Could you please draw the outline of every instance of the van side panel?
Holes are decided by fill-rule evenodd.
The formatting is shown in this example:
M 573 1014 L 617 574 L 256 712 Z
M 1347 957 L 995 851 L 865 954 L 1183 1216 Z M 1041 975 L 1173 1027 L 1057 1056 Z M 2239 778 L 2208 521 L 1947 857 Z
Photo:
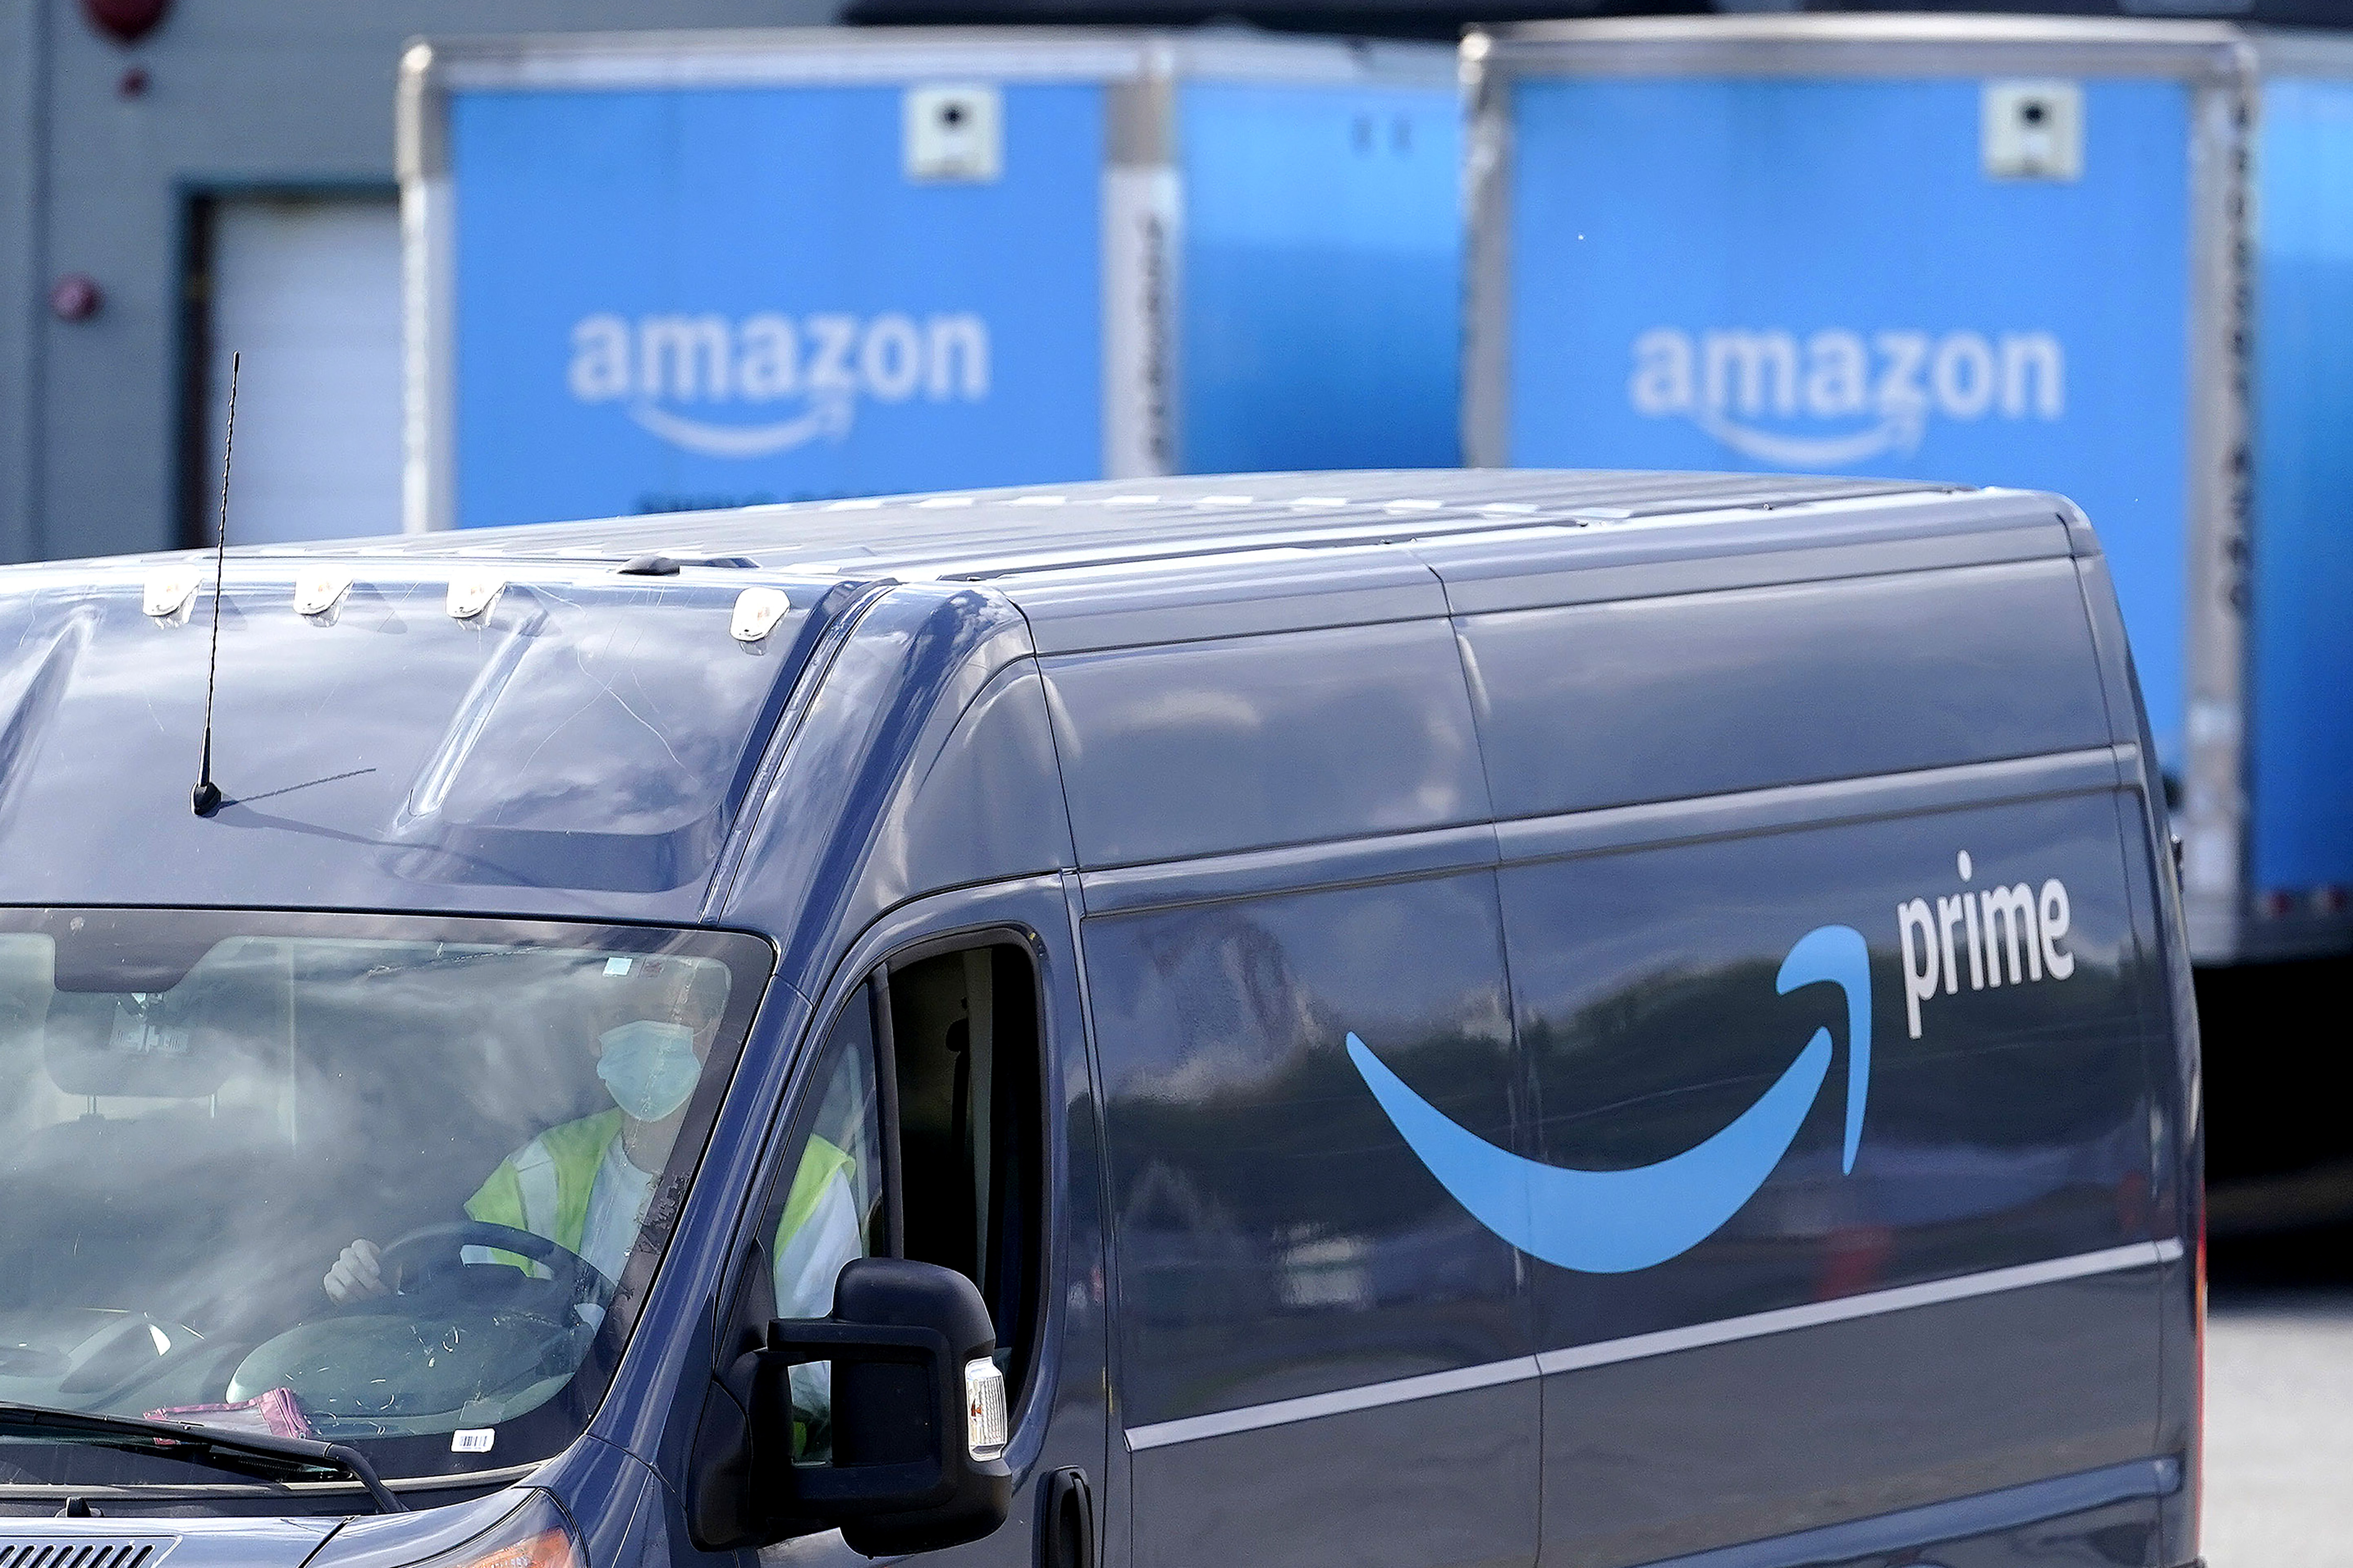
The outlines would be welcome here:
M 1547 1557 L 1596 1568 L 1653 1561 L 2154 1456 L 2160 1389 L 2158 1264 L 2179 1252 L 2170 1216 L 2153 1212 L 2149 1059 L 2164 1021 L 2163 977 L 2134 931 L 2112 795 L 2102 791 L 1509 866 L 1500 872 L 1516 1016 L 1535 1085 L 1543 1159 L 1578 1171 L 1630 1173 L 1726 1137 L 1794 1079 L 1809 1102 L 1764 1175 L 1720 1227 L 1694 1239 L 1666 1235 L 1676 1217 L 1662 1210 L 1656 1262 L 1564 1254 L 1534 1266 L 1546 1380 Z M 1825 931 L 1869 960 L 1834 984 L 1803 956 Z
M 952 704 L 964 691 L 952 691 L 934 724 L 954 719 L 934 752 L 912 768 L 869 873 L 878 904 L 943 888 L 975 884 L 1070 865 L 1071 854 L 1041 681 L 1032 660 L 1022 659 L 996 670 L 959 712 Z M 987 672 L 987 650 L 967 668 L 960 687 Z
M 762 780 L 760 813 L 714 885 L 707 914 L 786 934 L 778 979 L 813 995 L 842 939 L 890 908 L 941 889 L 1063 868 L 1070 859 L 1060 785 L 1026 626 L 1014 607 L 991 593 L 961 585 L 901 584 L 866 606 L 795 722 L 778 736 Z M 984 829 L 972 816 L 979 807 L 990 814 Z
M 2030 1561 L 2101 1568 L 2160 1563 L 2155 1549 L 2162 1499 L 2179 1493 L 2179 1465 L 2146 1459 L 2158 1330 L 2147 1274 L 2073 1281 L 1704 1348 L 1546 1379 L 1546 1567 L 1675 1563 L 1689 1567 L 1790 1568 L 1824 1562 L 1807 1549 L 1804 1537 L 1870 1523 L 1891 1527 L 1878 1561 L 1902 1562 L 1930 1547 L 1938 1568 L 1962 1568 L 1944 1544 L 1957 1535 L 1991 1534 L 1978 1563 Z M 2121 1467 L 2116 1454 L 2134 1454 L 2131 1505 L 2090 1525 L 2114 1531 L 2091 1550 L 2084 1522 L 2055 1514 L 2006 1515 L 1998 1493 L 2048 1478 L 2082 1477 Z
M 2163 974 L 2166 984 L 2151 1005 L 2160 1007 L 2150 1032 L 2149 1067 L 2153 1086 L 2153 1211 L 2182 1238 L 2198 1237 L 2205 1232 L 2200 1044 L 2189 961 L 2165 844 L 2161 800 L 2144 790 L 2117 792 L 2116 803 L 2126 862 L 2126 885 L 2132 897 L 2135 937 L 2150 969 Z M 2182 1455 L 2186 1478 L 2161 1513 L 2162 1548 L 2155 1561 L 2172 1565 L 2198 1557 L 2199 1493 L 2202 1479 L 2202 1353 L 2198 1323 L 2202 1286 L 2198 1258 L 2186 1252 L 2166 1267 L 2159 1293 L 2163 1358 L 2162 1399 L 2157 1452 Z
M 1147 649 L 1060 656 L 1043 659 L 1080 863 L 1089 867 L 1134 863 L 1482 820 L 1489 811 L 1467 692 L 1447 622 L 1432 619 L 1197 642 Z
M 2110 731 L 2073 564 L 2064 558 L 1893 576 L 1880 576 L 1465 616 L 1458 623 L 1481 702 L 1480 725 L 1499 816 L 1511 817 L 1923 768 L 2105 744 Z
M 1522 1274 L 1511 1247 L 1471 1220 L 1397 1138 L 1345 1048 L 1352 1034 L 1462 1124 L 1502 1146 L 1525 1148 L 1525 1106 L 1513 1051 L 1492 872 L 1485 871 L 1085 920 L 1083 936 L 1105 1103 L 1117 1286 L 1119 1406 L 1133 1456 L 1133 1537 L 1139 1568 L 1229 1568 L 1237 1563 L 1419 1568 L 1531 1563 L 1536 1549 L 1536 1395 Z

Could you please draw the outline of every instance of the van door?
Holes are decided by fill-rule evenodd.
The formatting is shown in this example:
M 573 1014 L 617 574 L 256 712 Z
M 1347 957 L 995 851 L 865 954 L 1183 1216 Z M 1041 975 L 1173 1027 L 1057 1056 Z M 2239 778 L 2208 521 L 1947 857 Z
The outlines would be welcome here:
M 2157 955 L 2137 942 L 2119 841 L 2120 796 L 2103 759 L 2036 764 L 2041 790 L 1980 782 L 1978 803 L 1869 818 L 1917 785 L 1845 786 L 1844 822 L 1698 838 L 1741 826 L 1727 805 L 1660 810 L 1638 846 L 1577 854 L 1572 825 L 1508 833 L 1501 879 L 1516 1012 L 1535 1079 L 1544 1163 L 1593 1224 L 1559 1224 L 1532 1238 L 1544 1351 L 1547 1563 L 1610 1568 L 1876 1519 L 1879 1534 L 1808 1547 L 1807 1560 L 1862 1555 L 2033 1527 L 2040 1552 L 2142 1553 L 2179 1468 L 2157 1447 L 2161 1269 L 2180 1245 L 2151 1206 L 2151 1059 L 2165 1019 Z
M 1132 1458 L 1134 1554 L 1138 1567 L 1527 1568 L 1535 1554 L 1537 1407 L 1523 1273 L 1511 1248 L 1471 1220 L 1390 1132 L 1357 1061 L 1375 1058 L 1485 1140 L 1523 1147 L 1525 1105 L 1510 1032 L 1493 874 L 1485 868 L 1314 891 L 1109 912 L 1119 889 L 1090 883 L 1084 945 L 1104 1099 L 1117 1283 L 1118 1417 Z M 1149 899 L 1200 897 L 1155 867 Z
M 861 948 L 849 973 L 866 977 L 837 1001 L 819 1051 L 797 1077 L 796 1109 L 756 1219 L 732 1317 L 741 1324 L 827 1314 L 841 1265 L 859 1256 L 898 1256 L 953 1268 L 977 1285 L 994 1320 L 1012 1428 L 1005 1457 L 1016 1478 L 1009 1520 L 983 1541 L 918 1555 L 944 1568 L 1098 1568 L 1108 1507 L 1106 1397 L 1095 1121 L 1065 905 L 1055 879 L 1029 884 L 937 899 Z M 830 1458 L 830 1380 L 819 1363 L 792 1372 L 796 1463 L 820 1466 Z M 824 1530 L 765 1549 L 763 1562 L 862 1565 L 836 1532 Z

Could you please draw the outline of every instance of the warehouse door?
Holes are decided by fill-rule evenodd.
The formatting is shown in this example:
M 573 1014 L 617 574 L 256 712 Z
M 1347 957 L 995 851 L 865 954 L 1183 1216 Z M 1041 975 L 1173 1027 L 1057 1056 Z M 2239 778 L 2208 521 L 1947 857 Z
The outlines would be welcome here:
M 389 196 L 223 198 L 210 204 L 200 225 L 198 311 L 205 416 L 190 433 L 203 443 L 189 463 L 190 532 L 195 542 L 213 538 L 232 353 L 242 353 L 235 468 L 227 531 L 231 543 L 275 542 L 396 532 L 401 528 L 401 251 L 397 205 Z

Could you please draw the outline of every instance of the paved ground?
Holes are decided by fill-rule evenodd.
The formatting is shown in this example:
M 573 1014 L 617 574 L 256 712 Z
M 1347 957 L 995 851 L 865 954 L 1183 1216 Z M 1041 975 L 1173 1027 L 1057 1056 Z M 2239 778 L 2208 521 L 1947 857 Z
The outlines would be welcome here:
M 2353 1568 L 2353 1291 L 2298 1290 L 2218 1293 L 2209 1319 L 2204 1551 L 2211 1568 Z

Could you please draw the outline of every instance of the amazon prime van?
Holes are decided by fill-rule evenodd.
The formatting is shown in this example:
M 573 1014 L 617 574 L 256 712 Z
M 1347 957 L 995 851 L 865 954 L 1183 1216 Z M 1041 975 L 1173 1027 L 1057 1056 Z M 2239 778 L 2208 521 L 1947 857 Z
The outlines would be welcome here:
M 320 548 L 7 569 L 0 601 L 0 1561 L 111 1568 L 643 1568 L 757 1562 L 828 1568 L 908 1553 L 940 1568 L 1475 1568 L 2192 1563 L 2199 1550 L 2198 1054 L 2168 827 L 2105 563 L 2082 514 L 2053 495 L 1831 479 L 1449 471 L 1250 476 L 815 504 Z

